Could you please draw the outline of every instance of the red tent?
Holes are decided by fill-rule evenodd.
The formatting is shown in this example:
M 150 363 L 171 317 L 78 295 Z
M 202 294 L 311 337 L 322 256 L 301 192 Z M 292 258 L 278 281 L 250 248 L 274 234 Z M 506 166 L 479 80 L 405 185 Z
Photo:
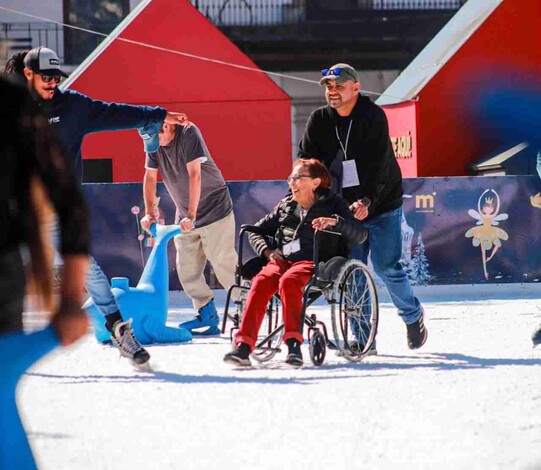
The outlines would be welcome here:
M 290 98 L 208 20 L 186 0 L 143 0 L 130 14 L 72 75 L 65 85 L 99 100 L 163 106 L 171 111 L 186 112 L 191 120 L 201 128 L 213 157 L 227 180 L 268 180 L 285 178 L 291 166 L 291 131 Z M 83 147 L 83 158 L 88 159 L 98 158 L 112 159 L 113 182 L 141 182 L 144 169 L 143 143 L 135 130 L 95 134 L 87 138 Z M 205 58 L 254 69 L 249 70 L 207 60 Z M 122 39 L 148 44 L 152 47 L 120 40 Z
M 393 127 L 401 127 L 398 135 L 405 136 L 409 129 L 416 129 L 416 139 L 411 146 L 416 150 L 417 167 L 415 176 L 465 176 L 468 165 L 498 148 L 500 144 L 498 135 L 481 135 L 480 131 L 477 102 L 486 89 L 495 84 L 508 89 L 520 89 L 532 83 L 538 83 L 541 72 L 541 44 L 539 40 L 538 21 L 541 17 L 541 1 L 493 0 L 469 0 L 450 21 L 402 73 L 377 101 L 387 112 L 392 136 Z M 404 124 L 402 116 L 395 113 L 396 103 L 409 104 L 404 100 L 414 100 L 409 106 L 416 109 L 416 113 L 410 113 L 409 123 Z

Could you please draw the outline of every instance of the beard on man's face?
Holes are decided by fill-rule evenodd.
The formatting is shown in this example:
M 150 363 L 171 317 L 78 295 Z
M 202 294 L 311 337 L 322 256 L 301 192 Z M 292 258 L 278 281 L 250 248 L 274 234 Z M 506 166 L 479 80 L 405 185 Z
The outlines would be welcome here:
M 45 100 L 49 100 L 53 98 L 55 92 L 57 87 L 54 82 L 46 83 L 38 79 L 34 76 L 31 81 L 31 86 L 33 90 L 41 99 Z

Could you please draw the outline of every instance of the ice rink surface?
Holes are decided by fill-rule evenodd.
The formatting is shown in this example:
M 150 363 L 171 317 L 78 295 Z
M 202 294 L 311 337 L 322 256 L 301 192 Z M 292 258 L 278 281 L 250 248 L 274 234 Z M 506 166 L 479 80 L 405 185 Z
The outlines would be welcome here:
M 150 346 L 152 372 L 137 371 L 111 347 L 99 345 L 91 334 L 71 349 L 57 350 L 27 373 L 19 388 L 19 399 L 24 411 L 25 424 L 40 470 L 123 469 L 333 469 L 541 469 L 541 347 L 532 349 L 530 334 L 541 321 L 541 290 L 538 285 L 430 288 L 417 291 L 424 304 L 429 338 L 422 350 L 410 351 L 406 344 L 406 329 L 392 305 L 382 299 L 377 347 L 380 354 L 353 365 L 330 351 L 322 367 L 315 367 L 310 362 L 307 343 L 303 345 L 305 367 L 296 370 L 284 364 L 285 351 L 269 362 L 247 370 L 235 369 L 221 361 L 231 347 L 228 336 L 195 339 L 189 344 Z M 184 294 L 171 293 L 170 325 L 191 317 L 193 312 Z M 311 310 L 325 319 L 329 308 L 318 305 Z M 215 292 L 219 311 L 223 311 L 224 291 Z M 31 329 L 41 322 L 30 314 L 26 320 Z

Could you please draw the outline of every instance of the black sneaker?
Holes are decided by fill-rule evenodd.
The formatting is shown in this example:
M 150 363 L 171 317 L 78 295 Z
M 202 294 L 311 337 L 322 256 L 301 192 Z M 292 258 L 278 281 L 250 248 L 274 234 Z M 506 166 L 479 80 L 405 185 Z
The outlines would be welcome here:
M 249 358 L 251 351 L 250 346 L 246 343 L 241 342 L 238 347 L 234 349 L 225 355 L 223 359 L 225 362 L 232 365 L 248 367 L 251 366 L 251 362 Z
M 126 357 L 137 365 L 142 365 L 148 362 L 150 358 L 150 354 L 144 349 L 135 337 L 131 326 L 132 322 L 132 318 L 127 321 L 118 321 L 114 324 L 111 338 L 114 345 L 119 349 L 121 356 Z
M 532 340 L 534 347 L 535 347 L 541 344 L 541 323 L 537 328 L 532 335 Z
M 301 344 L 297 339 L 291 338 L 286 341 L 288 348 L 288 354 L 286 358 L 286 363 L 294 366 L 303 366 L 303 361 L 301 349 Z
M 424 311 L 421 307 L 421 317 L 415 322 L 411 324 L 407 325 L 407 333 L 408 347 L 413 350 L 414 349 L 418 349 L 422 347 L 426 341 L 428 335 L 427 330 L 424 324 Z

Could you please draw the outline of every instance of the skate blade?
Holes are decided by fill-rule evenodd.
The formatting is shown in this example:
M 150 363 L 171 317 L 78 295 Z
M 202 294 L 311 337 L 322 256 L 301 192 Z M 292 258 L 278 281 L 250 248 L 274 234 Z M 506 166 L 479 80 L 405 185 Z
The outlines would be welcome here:
M 148 372 L 153 372 L 153 369 L 150 363 L 150 361 L 148 361 L 142 364 L 138 364 L 133 361 L 130 361 L 132 365 L 137 371 Z
M 284 362 L 287 368 L 292 369 L 300 369 L 304 367 L 304 362 L 300 364 L 298 363 L 292 363 Z

